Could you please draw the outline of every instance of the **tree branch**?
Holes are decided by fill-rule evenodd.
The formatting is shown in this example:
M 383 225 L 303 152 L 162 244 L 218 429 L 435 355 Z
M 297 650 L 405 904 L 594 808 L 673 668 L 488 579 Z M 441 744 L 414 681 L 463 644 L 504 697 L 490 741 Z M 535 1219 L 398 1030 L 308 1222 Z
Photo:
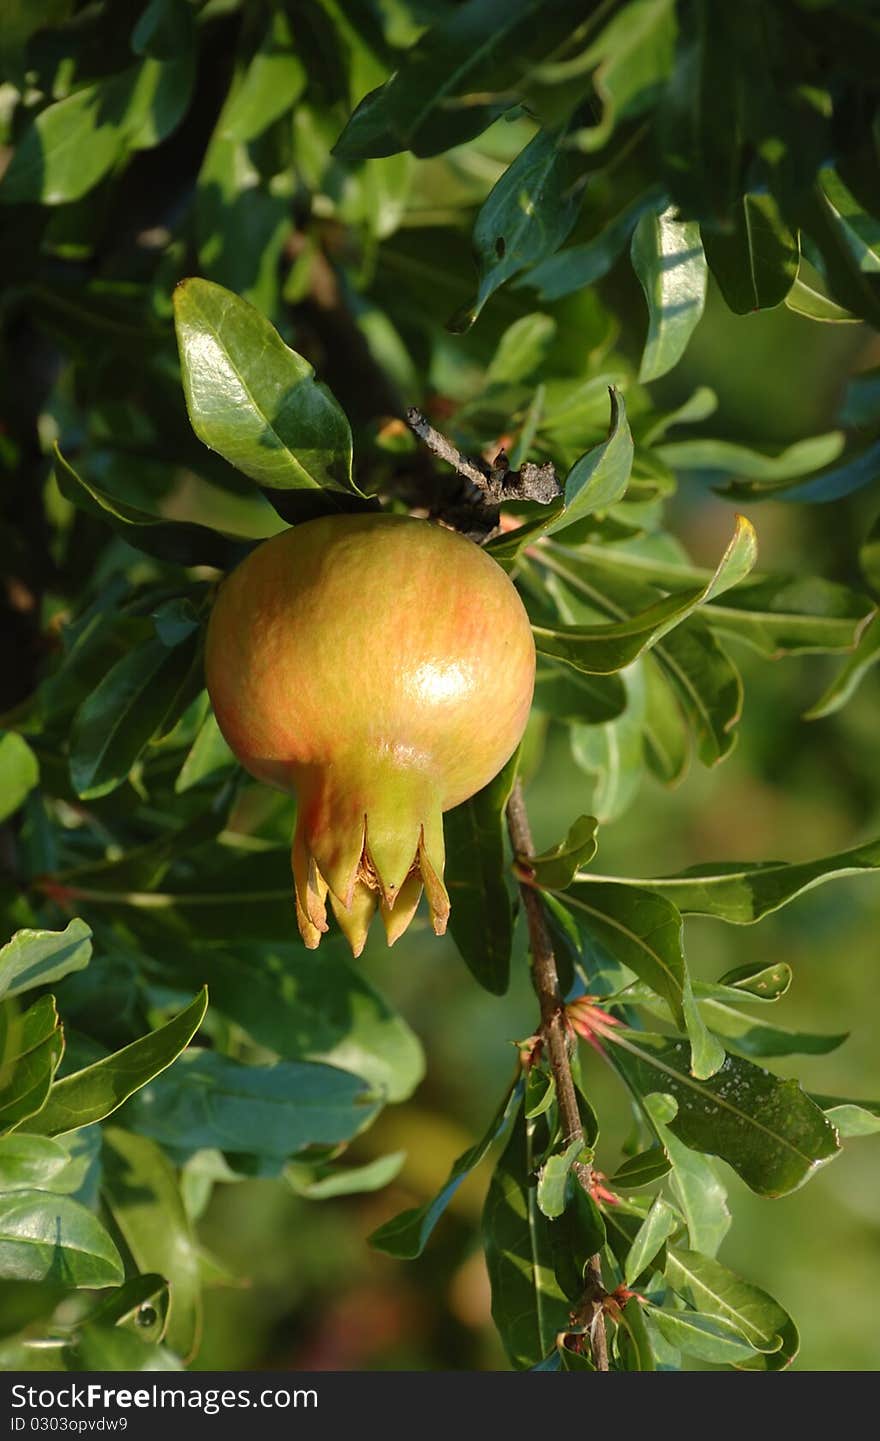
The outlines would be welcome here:
M 529 931 L 534 986 L 539 1000 L 541 1016 L 540 1035 L 554 1080 L 565 1144 L 585 1139 L 571 1067 L 569 1034 L 553 948 L 540 896 L 532 885 L 519 883 Z M 587 1325 L 593 1357 L 597 1370 L 607 1371 L 609 1367 L 603 1308 L 604 1292 L 600 1257 L 597 1253 L 589 1260 L 584 1295 L 574 1314 Z M 507 821 L 511 843 L 516 859 L 527 865 L 534 848 L 521 782 L 517 780 L 507 806 Z M 578 1162 L 574 1168 L 576 1178 L 586 1192 L 591 1188 L 592 1168 L 588 1163 Z
M 418 408 L 410 407 L 405 418 L 411 429 L 433 454 L 450 466 L 465 483 L 462 493 L 456 498 L 454 507 L 440 514 L 440 518 L 478 541 L 488 540 L 498 530 L 500 505 L 509 500 L 530 500 L 547 505 L 560 496 L 561 488 L 552 462 L 539 465 L 527 461 L 517 470 L 511 470 L 506 452 L 502 449 L 492 462 L 463 453 L 445 436 L 434 428 Z

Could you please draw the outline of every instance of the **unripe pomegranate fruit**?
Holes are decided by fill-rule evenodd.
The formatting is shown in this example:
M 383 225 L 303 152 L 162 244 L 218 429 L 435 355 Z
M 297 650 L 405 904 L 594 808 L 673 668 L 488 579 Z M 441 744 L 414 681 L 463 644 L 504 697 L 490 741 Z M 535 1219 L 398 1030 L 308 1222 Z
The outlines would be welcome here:
M 206 681 L 220 729 L 239 760 L 254 776 L 298 795 L 298 816 L 292 854 L 298 924 L 306 945 L 314 949 L 327 929 L 326 898 L 357 956 L 378 904 L 390 945 L 407 928 L 425 886 L 436 934 L 444 933 L 451 904 L 445 887 L 442 812 L 466 800 L 493 778 L 513 752 L 525 728 L 533 691 L 536 655 L 528 619 L 513 584 L 495 562 L 467 538 L 424 521 L 392 515 L 320 518 L 279 534 L 254 549 L 221 586 L 207 632 Z

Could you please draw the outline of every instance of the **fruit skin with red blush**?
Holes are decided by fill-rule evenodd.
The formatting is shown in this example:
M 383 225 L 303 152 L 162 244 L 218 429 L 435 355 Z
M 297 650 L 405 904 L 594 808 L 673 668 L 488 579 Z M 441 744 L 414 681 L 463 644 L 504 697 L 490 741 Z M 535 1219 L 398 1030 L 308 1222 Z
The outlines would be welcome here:
M 513 583 L 485 551 L 453 531 L 406 516 L 377 514 L 320 518 L 283 532 L 257 546 L 220 586 L 208 629 L 205 664 L 207 686 L 221 732 L 243 766 L 262 781 L 298 795 L 298 816 L 292 854 L 298 924 L 306 945 L 314 949 L 327 929 L 327 900 L 357 956 L 378 906 L 390 945 L 407 928 L 425 888 L 436 933 L 445 932 L 451 902 L 445 888 L 442 813 L 472 796 L 496 775 L 516 748 L 527 723 L 535 678 L 535 650 L 528 618 Z

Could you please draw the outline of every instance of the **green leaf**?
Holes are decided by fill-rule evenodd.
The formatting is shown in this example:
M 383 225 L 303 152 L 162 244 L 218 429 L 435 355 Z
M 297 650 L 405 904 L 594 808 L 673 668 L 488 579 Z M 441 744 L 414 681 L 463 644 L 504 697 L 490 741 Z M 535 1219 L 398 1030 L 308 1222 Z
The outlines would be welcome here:
M 9 1131 L 40 1111 L 45 1102 L 64 1049 L 64 1040 L 55 1006 L 54 996 L 44 995 L 22 1014 L 12 1002 L 6 1001 L 0 1011 L 0 1130 Z
M 552 316 L 537 312 L 523 316 L 508 327 L 501 337 L 493 357 L 487 369 L 485 378 L 487 386 L 504 386 L 517 384 L 526 381 L 543 362 L 557 332 L 557 325 Z
M 695 1004 L 683 950 L 681 916 L 674 906 L 647 892 L 637 893 L 612 883 L 578 888 L 578 895 L 566 894 L 565 904 L 574 909 L 584 929 L 667 1002 L 677 1022 L 687 1028 L 693 1050 L 691 1065 L 694 1075 L 704 1078 L 715 1073 L 724 1062 L 724 1050 L 709 1034 Z
M 86 800 L 106 795 L 121 785 L 150 739 L 174 717 L 187 694 L 198 653 L 198 636 L 191 636 L 182 644 L 169 648 L 158 637 L 147 640 L 116 662 L 78 709 L 70 734 L 70 774 L 75 791 Z
M 584 1140 L 577 1136 L 563 1151 L 552 1155 L 542 1165 L 538 1174 L 537 1191 L 538 1206 L 545 1217 L 552 1219 L 558 1218 L 566 1208 L 570 1177 L 574 1164 L 584 1153 Z
M 827 1054 L 841 1045 L 848 1037 L 848 1033 L 834 1034 L 821 1034 L 791 1031 L 762 1023 L 715 999 L 699 1001 L 699 1006 L 706 1023 L 714 1033 L 723 1037 L 727 1048 L 749 1057 L 782 1056 L 796 1054 Z
M 75 1338 L 65 1346 L 65 1370 L 88 1372 L 176 1372 L 184 1369 L 180 1361 L 162 1346 L 144 1344 L 138 1336 L 117 1327 L 86 1323 L 75 1334 Z
M 608 437 L 580 457 L 566 477 L 563 498 L 546 509 L 544 514 L 514 530 L 489 542 L 486 551 L 502 564 L 514 560 L 525 547 L 541 536 L 563 530 L 598 510 L 605 510 L 622 497 L 629 483 L 633 457 L 633 443 L 622 395 L 614 387 L 610 387 L 611 415 Z
M 630 242 L 636 223 L 649 210 L 656 213 L 658 205 L 666 204 L 661 188 L 653 185 L 629 203 L 589 241 L 563 249 L 532 268 L 517 284 L 537 288 L 542 301 L 554 301 L 582 288 L 594 284 L 605 276 Z
M 597 779 L 591 802 L 598 820 L 603 825 L 619 817 L 632 804 L 642 784 L 644 769 L 644 706 L 633 673 L 626 678 L 631 700 L 626 712 L 613 722 L 602 725 L 573 725 L 570 731 L 572 757 L 579 768 Z
M 334 154 L 346 160 L 389 155 L 407 149 L 420 156 L 435 155 L 476 136 L 516 101 L 521 78 L 534 60 L 552 51 L 582 19 L 582 8 L 572 0 L 469 0 L 423 34 L 408 51 L 389 82 L 366 96 L 356 108 L 334 148 Z
M 516 1369 L 527 1369 L 546 1357 L 555 1344 L 556 1335 L 569 1324 L 570 1303 L 556 1280 L 551 1229 L 560 1223 L 548 1221 L 539 1210 L 534 1175 L 536 1160 L 533 1144 L 535 1127 L 542 1121 L 528 1122 L 520 1115 L 491 1181 L 483 1214 L 483 1240 L 492 1294 L 492 1314 L 509 1357 Z
M 644 291 L 649 313 L 648 332 L 639 373 L 641 382 L 653 381 L 670 371 L 679 361 L 702 314 L 705 301 L 707 269 L 697 222 L 676 220 L 674 206 L 660 213 L 643 214 L 636 227 L 631 246 L 632 263 Z
M 445 879 L 451 902 L 449 928 L 460 953 L 477 981 L 492 994 L 504 995 L 509 985 L 513 922 L 510 896 L 506 879 L 507 866 L 504 849 L 505 810 L 515 780 L 519 757 L 517 752 L 489 785 L 445 815 L 444 826 L 448 858 Z
M 720 1070 L 709 1079 L 697 1079 L 686 1071 L 688 1046 L 684 1039 L 615 1030 L 607 1035 L 613 1062 L 640 1097 L 657 1093 L 670 1096 L 678 1108 L 668 1130 L 693 1149 L 723 1158 L 758 1195 L 783 1196 L 803 1184 L 818 1166 L 830 1160 L 839 1150 L 836 1133 L 823 1114 L 793 1080 L 784 1081 L 738 1057 L 728 1056 Z
M 739 1365 L 755 1358 L 753 1348 L 743 1341 L 735 1329 L 726 1325 L 716 1317 L 703 1315 L 695 1311 L 668 1311 L 649 1304 L 646 1308 L 646 1318 L 670 1344 L 699 1359 L 719 1365 Z
M 438 1221 L 444 1213 L 451 1199 L 467 1175 L 484 1160 L 492 1146 L 508 1127 L 511 1117 L 520 1106 L 524 1089 L 522 1081 L 518 1080 L 505 1096 L 483 1137 L 455 1160 L 445 1184 L 438 1194 L 422 1206 L 408 1210 L 380 1226 L 368 1239 L 374 1248 L 400 1259 L 414 1259 L 422 1253 Z
M 208 999 L 207 989 L 203 989 L 192 1003 L 166 1024 L 120 1050 L 56 1082 L 43 1109 L 31 1126 L 37 1134 L 52 1136 L 75 1130 L 101 1120 L 114 1112 L 132 1094 L 168 1067 L 185 1048 L 198 1030 L 207 1009 Z
M 59 1177 L 69 1167 L 70 1156 L 64 1145 L 47 1137 L 14 1132 L 0 1138 L 0 1193 L 22 1189 L 67 1191 L 77 1189 L 58 1184 Z
M 658 1195 L 654 1200 L 629 1249 L 624 1268 L 624 1284 L 631 1288 L 638 1278 L 652 1263 L 667 1240 L 678 1230 L 682 1223 L 677 1211 Z
M 175 794 L 182 794 L 195 786 L 210 783 L 216 784 L 220 776 L 238 765 L 237 760 L 224 739 L 212 711 L 208 712 L 183 762 L 175 783 Z
M 584 1294 L 586 1268 L 592 1257 L 602 1252 L 606 1239 L 606 1229 L 601 1211 L 591 1195 L 577 1184 L 564 1211 L 550 1226 L 550 1246 L 556 1281 L 570 1302 L 581 1303 Z
M 875 608 L 869 597 L 838 584 L 812 576 L 761 575 L 745 580 L 709 604 L 701 616 L 716 632 L 733 635 L 773 659 L 783 654 L 852 650 L 863 634 Z M 647 583 L 676 594 L 707 582 L 712 572 L 705 569 L 663 559 L 641 549 L 584 544 L 578 545 L 576 569 L 573 556 L 566 554 L 560 571 L 571 585 L 590 576 L 598 589 L 613 587 L 615 578 Z M 554 553 L 553 562 L 558 569 L 561 557 Z
M 813 1099 L 820 1105 L 842 1139 L 853 1138 L 873 1134 L 880 1130 L 880 1103 L 862 1100 L 857 1101 L 814 1095 Z
M 170 1300 L 165 1338 L 170 1347 L 188 1360 L 196 1350 L 201 1333 L 201 1287 L 198 1249 L 180 1194 L 175 1171 L 157 1144 L 113 1125 L 104 1130 L 104 1176 L 101 1192 L 139 1272 L 162 1275 L 168 1282 Z
M 319 489 L 359 494 L 351 479 L 352 440 L 347 418 L 327 388 L 315 381 L 313 367 L 285 344 L 269 321 L 256 309 L 221 286 L 198 278 L 183 281 L 174 292 L 174 307 L 187 407 L 197 437 L 257 483 L 270 489 L 291 490 Z
M 836 713 L 851 699 L 864 677 L 880 660 L 880 621 L 875 614 L 863 632 L 856 649 L 821 696 L 804 714 L 804 719 L 815 720 Z
M 15 732 L 0 732 L 0 822 L 4 821 L 18 809 L 39 780 L 39 765 L 36 757 L 24 738 Z
M 813 321 L 841 324 L 861 324 L 861 317 L 837 303 L 818 285 L 806 278 L 807 268 L 802 257 L 798 275 L 785 298 L 785 306 L 793 312 Z
M 676 28 L 673 0 L 635 0 L 612 18 L 593 42 L 570 62 L 561 61 L 559 79 L 579 75 L 592 76 L 593 86 L 602 104 L 602 114 L 599 122 L 576 132 L 575 140 L 581 149 L 591 152 L 601 149 L 623 119 L 634 119 L 649 109 L 668 80 L 673 60 Z M 552 62 L 537 74 L 549 83 L 555 74 Z
M 812 861 L 791 864 L 771 863 L 727 863 L 722 866 L 710 864 L 691 868 L 676 876 L 638 880 L 637 886 L 663 895 L 674 903 L 682 913 L 708 915 L 735 924 L 752 924 L 805 892 L 832 879 L 871 872 L 880 868 L 880 841 L 873 841 L 846 851 Z M 618 884 L 634 884 L 621 879 Z
M 651 1184 L 660 1179 L 669 1172 L 671 1164 L 663 1146 L 655 1145 L 646 1150 L 628 1158 L 608 1180 L 607 1184 L 610 1190 L 621 1190 L 638 1189 Z
M 797 503 L 826 503 L 838 500 L 874 483 L 877 478 L 880 461 L 880 441 L 877 441 L 837 467 L 821 472 L 809 479 L 791 482 L 780 481 L 763 484 L 757 481 L 730 482 L 721 492 L 728 496 L 755 499 L 769 498 Z
M 80 509 L 99 518 L 128 544 L 158 559 L 174 564 L 190 565 L 205 564 L 225 569 L 230 567 L 245 553 L 242 542 L 196 523 L 161 519 L 118 498 L 91 478 L 79 475 L 55 445 L 53 473 L 62 496 Z
M 726 757 L 735 743 L 734 726 L 740 715 L 742 703 L 742 684 L 739 674 L 700 616 L 691 614 L 656 641 L 652 657 L 662 668 L 665 679 L 672 684 L 683 709 L 698 738 L 699 754 L 705 764 L 711 765 Z M 660 603 L 656 589 L 620 571 L 619 567 L 584 559 L 554 543 L 541 549 L 540 560 L 578 598 L 625 626 L 628 620 L 652 612 Z M 746 522 L 745 533 L 739 528 L 719 570 L 736 561 L 751 559 L 752 545 Z M 665 602 L 674 602 L 676 598 L 670 595 Z
M 5 1339 L 33 1327 L 36 1322 L 46 1322 L 55 1310 L 60 1301 L 69 1295 L 69 1288 L 65 1284 L 19 1280 L 0 1280 L 0 1338 Z
M 572 151 L 566 147 L 567 126 L 540 130 L 499 179 L 479 211 L 472 236 L 480 274 L 476 298 L 453 324 L 454 329 L 467 329 L 477 317 L 488 299 L 501 285 L 527 267 L 552 254 L 566 239 L 579 212 L 584 188 L 576 183 L 578 166 Z
M 423 1050 L 411 1029 L 345 957 L 342 942 L 323 942 L 320 966 L 301 944 L 244 939 L 239 944 L 194 946 L 190 937 L 173 942 L 173 963 L 167 965 L 166 980 L 170 985 L 200 984 L 209 976 L 212 1007 L 238 1026 L 259 1045 L 270 1049 L 286 1061 L 315 1061 L 353 1073 L 395 1103 L 411 1095 L 424 1073 Z M 161 963 L 165 946 L 146 943 Z
M 112 79 L 87 86 L 48 106 L 37 114 L 17 145 L 0 187 L 0 204 L 42 203 L 48 205 L 59 205 L 76 200 L 88 193 L 125 155 L 126 137 L 122 119 L 137 72 L 131 69 Z
M 667 1123 L 672 1117 L 675 1105 L 667 1095 L 657 1094 L 643 1098 L 643 1104 L 662 1148 L 672 1167 L 669 1180 L 670 1189 L 685 1219 L 691 1246 L 713 1257 L 730 1228 L 732 1218 L 727 1205 L 727 1192 L 721 1181 L 717 1164 L 708 1157 L 690 1149 L 671 1132 Z
M 698 438 L 664 443 L 655 452 L 662 461 L 676 470 L 707 472 L 711 476 L 731 476 L 744 481 L 781 483 L 796 480 L 836 459 L 843 449 L 845 438 L 842 431 L 833 431 L 795 442 L 776 456 L 766 455 L 731 441 Z M 758 496 L 757 486 L 748 494 Z
M 123 1280 L 123 1266 L 116 1247 L 104 1227 L 86 1207 L 66 1196 L 55 1196 L 41 1190 L 12 1192 L 0 1195 L 0 1274 L 6 1278 L 27 1281 L 53 1281 L 70 1287 L 91 1289 L 117 1285 Z
M 798 1333 L 791 1319 L 779 1304 L 764 1291 L 743 1280 L 723 1265 L 696 1251 L 671 1248 L 667 1254 L 666 1278 L 672 1288 L 690 1305 L 732 1327 L 752 1346 L 764 1355 L 752 1357 L 746 1369 L 779 1370 L 791 1363 L 799 1348 Z
M 790 988 L 793 976 L 791 968 L 786 962 L 779 962 L 766 966 L 759 962 L 744 965 L 733 969 L 721 977 L 718 984 L 729 990 L 740 991 L 746 997 L 764 1000 L 771 1003 L 781 998 Z
M 536 885 L 549 890 L 562 891 L 568 887 L 581 865 L 587 864 L 595 855 L 597 848 L 596 832 L 597 824 L 595 817 L 583 815 L 579 817 L 571 826 L 564 840 L 537 856 L 522 858 L 532 873 Z
M 89 1313 L 89 1325 L 118 1326 L 136 1335 L 142 1345 L 161 1341 L 167 1326 L 170 1298 L 168 1282 L 160 1275 L 147 1273 L 130 1277 Z
M 712 230 L 702 226 L 702 239 L 707 261 L 728 306 L 737 314 L 746 314 L 780 304 L 791 289 L 798 272 L 799 252 L 797 240 L 785 224 L 773 196 L 766 192 L 751 192 L 742 196 L 733 214 L 733 224 L 729 231 Z
M 622 394 L 612 386 L 609 390 L 611 410 L 608 438 L 579 458 L 567 476 L 564 485 L 564 508 L 560 516 L 548 527 L 549 533 L 555 533 L 597 511 L 604 511 L 621 499 L 629 483 L 633 457 L 633 444 Z
M 533 631 L 538 652 L 564 660 L 576 668 L 595 674 L 604 674 L 622 669 L 659 641 L 701 606 L 739 583 L 751 571 L 757 557 L 756 537 L 752 525 L 739 515 L 733 537 L 710 580 L 702 587 L 661 598 L 643 610 L 623 620 L 607 625 L 550 627 L 534 625 Z M 557 563 L 553 566 L 564 576 L 565 568 Z
M 349 1140 L 372 1120 L 377 1110 L 376 1098 L 355 1075 L 326 1065 L 300 1062 L 279 1062 L 269 1066 L 246 1065 L 213 1052 L 191 1050 L 182 1055 L 173 1069 L 141 1088 L 127 1104 L 125 1124 L 143 1135 L 183 1151 L 211 1148 L 279 1159 L 288 1157 L 311 1145 L 331 1145 Z
M 314 1201 L 345 1195 L 371 1193 L 384 1188 L 399 1174 L 406 1157 L 405 1151 L 398 1151 L 361 1165 L 330 1169 L 317 1175 L 301 1163 L 291 1162 L 284 1169 L 285 1178 L 297 1194 Z
M 260 46 L 249 63 L 240 85 L 231 92 L 229 102 L 224 108 L 221 121 L 221 132 L 225 138 L 244 143 L 252 141 L 264 132 L 271 124 L 289 111 L 306 87 L 307 76 L 304 64 L 293 51 L 293 39 L 288 19 L 283 10 L 274 12 Z
M 627 694 L 624 683 L 618 675 L 590 676 L 566 666 L 542 662 L 537 669 L 534 702 L 535 707 L 557 720 L 565 722 L 581 721 L 591 726 L 614 720 L 620 717 L 626 708 Z
M 91 929 L 83 920 L 74 917 L 63 931 L 25 929 L 17 931 L 9 942 L 0 949 L 0 997 L 13 997 L 36 986 L 52 983 L 71 973 L 84 969 L 91 957 Z

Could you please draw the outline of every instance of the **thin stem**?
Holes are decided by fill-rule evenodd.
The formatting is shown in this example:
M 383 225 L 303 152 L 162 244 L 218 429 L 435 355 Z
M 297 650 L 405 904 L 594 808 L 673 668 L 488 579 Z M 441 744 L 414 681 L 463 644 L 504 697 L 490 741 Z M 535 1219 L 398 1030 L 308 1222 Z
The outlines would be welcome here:
M 540 1034 L 554 1080 L 565 1145 L 576 1139 L 585 1140 L 571 1067 L 569 1037 L 555 956 L 540 896 L 533 886 L 521 881 L 520 888 L 529 931 L 534 986 L 539 1000 L 541 1016 Z M 584 1297 L 576 1309 L 576 1315 L 587 1323 L 594 1361 L 598 1370 L 607 1371 L 609 1367 L 602 1303 L 605 1293 L 602 1278 L 600 1255 L 596 1254 L 589 1260 Z M 508 830 L 515 857 L 526 864 L 535 851 L 521 784 L 517 779 L 507 806 Z M 582 1161 L 574 1166 L 576 1178 L 585 1191 L 591 1190 L 592 1167 Z

